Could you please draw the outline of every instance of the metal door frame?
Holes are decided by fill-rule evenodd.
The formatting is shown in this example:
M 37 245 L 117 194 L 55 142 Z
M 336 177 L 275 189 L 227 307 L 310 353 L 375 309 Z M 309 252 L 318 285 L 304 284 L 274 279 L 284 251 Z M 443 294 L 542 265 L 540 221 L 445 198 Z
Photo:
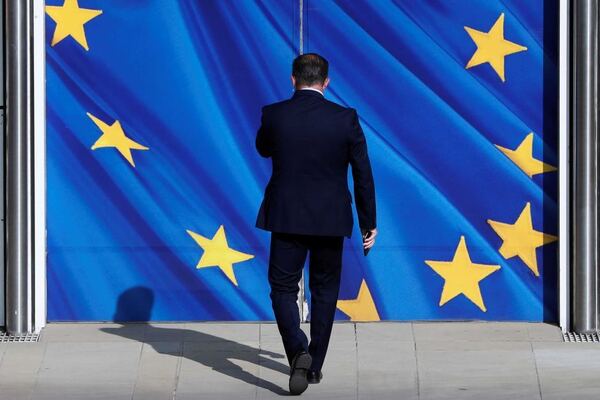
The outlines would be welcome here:
M 39 333 L 46 322 L 46 166 L 45 143 L 45 34 L 44 29 L 45 9 L 43 0 L 4 0 L 3 4 L 5 31 L 6 66 L 5 83 L 6 117 L 5 152 L 6 180 L 4 198 L 6 204 L 5 251 L 5 273 L 6 329 L 11 334 Z

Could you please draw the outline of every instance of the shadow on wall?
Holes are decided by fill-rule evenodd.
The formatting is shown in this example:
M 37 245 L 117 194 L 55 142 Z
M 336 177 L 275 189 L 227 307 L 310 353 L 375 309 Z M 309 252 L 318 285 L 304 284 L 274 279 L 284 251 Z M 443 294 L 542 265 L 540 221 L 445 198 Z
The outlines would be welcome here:
M 175 357 L 183 357 L 211 368 L 218 372 L 281 395 L 288 393 L 278 386 L 246 371 L 231 361 L 235 359 L 253 364 L 265 368 L 288 375 L 289 367 L 271 359 L 274 358 L 285 358 L 284 355 L 266 350 L 253 347 L 206 333 L 189 329 L 157 327 L 149 323 L 154 302 L 154 294 L 152 290 L 145 287 L 139 286 L 128 289 L 119 296 L 113 320 L 123 325 L 114 328 L 110 327 L 100 328 L 104 332 L 149 344 L 158 353 L 171 355 Z M 135 322 L 144 324 L 143 335 L 139 335 L 139 330 L 133 330 L 124 322 Z

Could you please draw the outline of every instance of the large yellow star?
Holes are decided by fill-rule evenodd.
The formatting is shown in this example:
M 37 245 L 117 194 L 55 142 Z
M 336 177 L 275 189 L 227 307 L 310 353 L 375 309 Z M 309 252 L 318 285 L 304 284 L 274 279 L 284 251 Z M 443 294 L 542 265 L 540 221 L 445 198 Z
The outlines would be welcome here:
M 227 242 L 223 225 L 221 225 L 211 240 L 187 229 L 187 232 L 197 243 L 204 251 L 202 256 L 197 265 L 198 269 L 207 267 L 218 266 L 227 277 L 234 285 L 238 285 L 233 268 L 233 264 L 251 259 L 253 255 L 240 252 L 229 247 Z
M 557 171 L 556 167 L 552 166 L 534 158 L 533 155 L 533 141 L 534 135 L 532 131 L 525 138 L 517 148 L 513 150 L 497 145 L 495 146 L 501 151 L 531 178 L 534 175 L 546 172 Z
M 488 32 L 482 32 L 466 26 L 464 28 L 475 43 L 477 47 L 477 49 L 468 63 L 466 69 L 488 62 L 504 83 L 505 80 L 505 62 L 504 58 L 508 55 L 527 50 L 527 48 L 518 44 L 509 41 L 504 39 L 504 14 L 503 12 Z
M 93 145 L 90 149 L 94 150 L 105 147 L 115 147 L 128 162 L 134 167 L 135 166 L 131 152 L 132 149 L 139 150 L 146 150 L 150 149 L 134 141 L 126 136 L 119 121 L 117 120 L 111 125 L 107 124 L 88 112 L 87 114 L 103 133 Z
M 536 253 L 536 249 L 543 245 L 557 240 L 556 236 L 534 230 L 533 227 L 530 206 L 528 201 L 525 207 L 514 224 L 509 224 L 495 221 L 488 219 L 487 221 L 497 234 L 502 238 L 503 242 L 499 250 L 500 254 L 507 259 L 517 255 L 537 277 L 539 275 Z
M 65 0 L 62 6 L 46 6 L 45 11 L 56 23 L 55 31 L 52 39 L 51 46 L 55 45 L 67 37 L 70 36 L 82 46 L 85 50 L 89 50 L 84 27 L 85 24 L 102 13 L 102 11 L 90 9 L 80 8 L 78 4 L 78 0 Z
M 435 261 L 427 260 L 424 262 L 445 280 L 439 304 L 441 306 L 460 294 L 463 294 L 483 311 L 485 312 L 486 310 L 479 286 L 479 282 L 494 272 L 501 268 L 499 265 L 476 264 L 471 261 L 467 248 L 464 236 L 461 236 L 452 261 Z
M 337 308 L 350 317 L 350 321 L 379 321 L 380 318 L 370 292 L 364 279 L 363 279 L 359 290 L 358 297 L 353 300 L 337 300 Z

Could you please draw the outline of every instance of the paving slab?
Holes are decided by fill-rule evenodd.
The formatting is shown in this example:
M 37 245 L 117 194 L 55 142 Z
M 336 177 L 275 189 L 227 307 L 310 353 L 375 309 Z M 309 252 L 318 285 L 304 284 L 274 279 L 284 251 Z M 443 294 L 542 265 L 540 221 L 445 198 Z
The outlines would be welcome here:
M 143 346 L 137 371 L 137 375 L 134 387 L 133 400 L 155 400 L 172 399 L 176 391 L 177 377 L 179 370 L 183 345 L 181 342 L 177 341 L 165 342 L 146 342 Z
M 258 323 L 185 323 L 184 341 L 189 342 L 221 341 L 225 340 L 249 342 L 254 341 L 258 342 L 260 327 Z
M 138 342 L 143 341 L 146 324 L 123 324 L 109 323 L 105 324 L 93 323 L 55 323 L 49 325 L 43 329 L 40 338 L 40 342 L 61 342 L 65 343 L 84 342 L 118 342 L 129 341 Z
M 8 345 L 8 343 L 0 343 L 0 365 L 1 367 L 3 357 L 6 349 Z
M 418 399 L 418 378 L 415 346 L 412 341 L 402 341 L 391 339 L 385 334 L 377 335 L 379 329 L 368 329 L 374 335 L 366 335 L 364 331 L 358 335 L 357 359 L 358 375 L 358 399 L 365 399 L 392 400 L 401 399 Z
M 185 336 L 188 331 L 185 324 L 161 323 L 150 323 L 145 325 L 143 336 L 144 338 L 144 342 L 150 343 L 151 342 L 183 342 Z
M 600 399 L 600 343 L 569 343 L 547 342 L 537 342 L 532 344 L 540 380 L 543 400 L 582 399 Z
M 287 395 L 289 370 L 277 326 L 273 323 L 194 323 L 80 324 L 61 323 L 47 325 L 38 343 L 0 343 L 0 400 L 69 400 L 104 399 L 109 400 L 200 399 L 272 399 Z M 320 385 L 310 385 L 302 397 L 306 399 L 511 399 L 600 399 L 600 344 L 563 343 L 561 331 L 552 324 L 471 322 L 365 323 L 335 323 Z M 310 324 L 306 323 L 300 326 L 309 337 Z
M 323 372 L 324 376 L 322 382 L 316 385 L 310 385 L 307 391 L 302 396 L 307 399 L 358 399 L 358 378 L 357 351 L 355 341 L 348 340 L 330 341 L 328 352 L 323 367 Z M 340 335 L 347 335 L 344 331 L 340 330 Z
M 413 327 L 415 342 L 426 341 L 514 341 L 529 342 L 529 333 L 526 323 L 508 323 L 486 322 L 432 322 L 430 323 L 414 323 Z
M 396 341 L 405 342 L 414 342 L 413 327 L 412 323 L 379 322 L 381 323 L 356 323 L 356 333 L 358 341 L 367 340 L 371 341 L 384 342 Z
M 542 323 L 528 323 L 527 328 L 530 341 L 535 342 L 564 342 L 562 330 L 557 326 L 552 324 Z
M 183 353 L 176 391 L 176 399 L 196 399 L 200 397 L 210 399 L 250 399 L 255 397 L 258 380 L 258 349 L 254 352 L 237 350 L 212 352 L 210 342 L 198 343 L 184 343 Z
M 0 400 L 11 400 L 30 399 L 32 395 L 38 376 L 46 348 L 46 343 L 7 343 L 5 349 L 4 354 L 0 368 Z
M 537 377 L 535 360 L 530 343 L 517 341 L 486 342 L 448 341 L 417 342 L 417 357 L 420 399 L 528 399 L 540 399 L 540 390 Z
M 36 382 L 33 399 L 52 399 L 57 398 L 74 400 L 83 398 L 104 399 L 131 399 L 135 382 L 142 346 L 142 342 L 76 342 L 72 343 L 56 342 L 50 342 L 46 344 L 46 350 Z

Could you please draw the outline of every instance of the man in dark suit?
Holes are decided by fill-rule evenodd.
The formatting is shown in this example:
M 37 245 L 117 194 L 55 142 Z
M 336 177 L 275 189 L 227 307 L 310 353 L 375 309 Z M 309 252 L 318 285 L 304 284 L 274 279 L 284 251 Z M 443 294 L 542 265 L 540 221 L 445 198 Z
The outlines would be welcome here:
M 294 59 L 291 78 L 295 91 L 292 98 L 263 107 L 261 123 L 256 139 L 256 148 L 261 156 L 272 158 L 272 174 L 257 216 L 256 227 L 271 231 L 270 255 L 268 274 L 273 309 L 290 366 L 290 393 L 301 394 L 309 383 L 318 383 L 322 377 L 321 371 L 330 338 L 339 289 L 344 235 L 350 238 L 353 229 L 352 200 L 347 184 L 348 166 L 351 165 L 359 226 L 371 234 L 363 243 L 364 248 L 372 247 L 377 233 L 374 182 L 365 138 L 355 109 L 343 107 L 325 99 L 323 93 L 329 83 L 327 61 L 318 54 L 310 53 Z M 297 299 L 300 277 L 309 252 L 309 287 L 311 294 L 310 343 L 301 328 Z

